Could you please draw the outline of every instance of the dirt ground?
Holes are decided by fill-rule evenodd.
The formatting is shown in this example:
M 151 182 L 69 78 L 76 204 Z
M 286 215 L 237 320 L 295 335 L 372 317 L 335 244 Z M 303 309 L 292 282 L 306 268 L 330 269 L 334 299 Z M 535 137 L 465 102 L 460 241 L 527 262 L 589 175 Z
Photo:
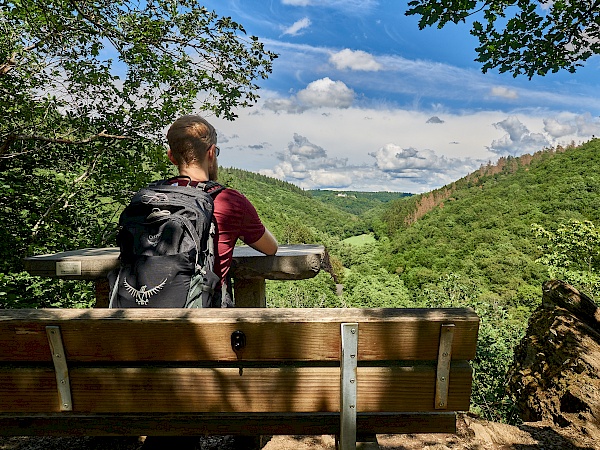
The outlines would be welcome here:
M 460 415 L 457 422 L 457 434 L 377 435 L 381 450 L 507 450 L 511 449 L 520 450 L 538 449 L 553 450 L 568 450 L 573 449 L 600 450 L 600 442 L 594 442 L 591 436 L 586 436 L 584 432 L 568 428 L 561 428 L 541 422 L 526 423 L 519 426 L 512 426 L 480 420 L 472 417 Z M 143 438 L 120 438 L 94 437 L 72 438 L 30 437 L 0 438 L 0 450 L 139 450 L 142 444 Z M 264 445 L 264 450 L 335 450 L 335 445 L 333 436 L 274 436 Z M 232 450 L 231 440 L 227 437 L 207 437 L 201 439 L 199 449 L 204 450 Z M 364 450 L 370 450 L 370 446 L 364 446 Z

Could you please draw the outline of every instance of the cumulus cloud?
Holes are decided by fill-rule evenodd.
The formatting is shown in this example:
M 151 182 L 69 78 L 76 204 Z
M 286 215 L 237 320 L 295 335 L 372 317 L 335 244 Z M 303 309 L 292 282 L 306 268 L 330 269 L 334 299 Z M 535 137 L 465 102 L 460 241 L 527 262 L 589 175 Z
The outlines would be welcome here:
M 502 138 L 493 141 L 489 150 L 499 155 L 509 155 L 516 156 L 541 150 L 550 144 L 547 138 L 542 133 L 532 133 L 516 116 L 510 116 L 504 120 L 493 124 L 496 128 L 507 132 Z
M 518 94 L 515 90 L 509 89 L 505 87 L 495 86 L 497 87 L 492 87 L 490 93 L 492 96 L 499 97 L 512 100 L 515 99 L 520 98 Z
M 402 148 L 395 144 L 388 143 L 376 151 L 368 154 L 375 159 L 375 165 L 380 169 L 387 172 L 395 172 L 400 173 L 409 172 L 415 169 L 424 170 L 439 170 L 449 165 L 449 161 L 444 157 L 439 157 L 431 150 L 425 150 L 419 151 L 412 147 L 406 148 Z
M 308 16 L 297 21 L 289 27 L 285 29 L 284 28 L 283 35 L 290 35 L 295 36 L 299 34 L 301 30 L 308 28 L 311 24 L 311 22 Z
M 341 81 L 334 81 L 327 77 L 311 82 L 306 88 L 298 92 L 296 97 L 301 103 L 310 107 L 324 107 L 347 108 L 351 106 L 354 100 L 355 95 L 354 91 Z
M 557 138 L 576 133 L 577 129 L 576 124 L 572 123 L 562 123 L 555 119 L 544 119 L 544 131 L 548 133 L 551 137 Z
M 349 49 L 345 49 L 339 52 L 334 53 L 330 56 L 329 61 L 332 64 L 339 70 L 343 70 L 347 69 L 359 71 L 381 71 L 382 65 L 376 61 L 372 55 L 366 52 L 358 50 L 359 51 L 353 51 Z
M 374 170 L 379 171 L 379 178 L 388 178 L 388 180 L 406 180 L 414 185 L 435 185 L 439 186 L 450 183 L 475 170 L 481 165 L 482 161 L 465 158 L 452 158 L 438 155 L 435 151 L 427 149 L 419 150 L 413 147 L 404 148 L 392 143 L 388 143 L 374 152 L 368 154 L 375 159 Z
M 600 120 L 593 118 L 590 113 L 579 115 L 563 115 L 562 117 L 548 118 L 544 120 L 544 131 L 546 132 L 554 138 L 558 138 L 568 136 L 576 136 L 588 138 L 592 136 L 600 135 Z
M 352 106 L 356 93 L 341 81 L 334 81 L 327 77 L 309 83 L 306 88 L 299 91 L 295 96 L 293 95 L 288 98 L 272 98 L 265 100 L 264 109 L 276 112 L 285 112 L 289 114 L 299 114 L 309 109 L 325 107 L 346 109 Z
M 289 155 L 296 155 L 302 158 L 310 159 L 321 158 L 325 158 L 327 155 L 326 151 L 321 147 L 317 145 L 311 143 L 307 138 L 295 133 L 293 137 L 293 141 L 288 144 L 287 150 Z
M 347 158 L 329 158 L 325 149 L 313 143 L 307 138 L 294 132 L 293 140 L 289 142 L 286 149 L 277 155 L 280 162 L 272 169 L 260 170 L 261 174 L 293 182 L 305 188 L 342 188 L 349 187 L 353 179 L 347 167 Z

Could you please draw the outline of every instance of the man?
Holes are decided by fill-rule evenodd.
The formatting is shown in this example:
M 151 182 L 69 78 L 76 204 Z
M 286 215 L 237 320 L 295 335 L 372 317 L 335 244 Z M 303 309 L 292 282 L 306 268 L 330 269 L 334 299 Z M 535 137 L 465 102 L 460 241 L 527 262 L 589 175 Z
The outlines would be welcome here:
M 218 243 L 214 270 L 221 280 L 221 286 L 225 286 L 233 255 L 233 250 L 238 239 L 255 249 L 267 255 L 274 255 L 278 248 L 278 243 L 272 234 L 262 223 L 254 207 L 247 198 L 234 189 L 224 189 L 214 198 L 214 215 L 217 226 L 216 239 Z M 217 180 L 219 147 L 217 147 L 217 137 L 215 128 L 202 117 L 194 115 L 179 117 L 170 127 L 167 134 L 169 160 L 177 167 L 182 180 L 174 180 L 174 184 L 184 185 Z
M 278 248 L 278 243 L 272 234 L 262 223 L 254 207 L 247 198 L 235 190 L 226 188 L 218 193 L 214 200 L 214 215 L 217 226 L 216 234 L 217 248 L 214 271 L 221 278 L 221 287 L 225 286 L 231 295 L 230 287 L 226 282 L 230 268 L 235 244 L 238 239 L 257 250 L 268 255 L 274 255 Z M 170 161 L 178 167 L 180 178 L 171 179 L 173 184 L 182 185 L 194 185 L 199 182 L 218 181 L 218 165 L 217 158 L 219 154 L 216 131 L 212 125 L 198 115 L 188 115 L 179 118 L 170 127 L 167 134 L 169 148 L 167 154 Z M 173 448 L 184 450 L 197 449 L 199 437 L 148 437 L 143 446 L 144 450 L 161 450 Z M 254 436 L 238 436 L 234 441 L 234 448 L 244 448 L 258 439 Z

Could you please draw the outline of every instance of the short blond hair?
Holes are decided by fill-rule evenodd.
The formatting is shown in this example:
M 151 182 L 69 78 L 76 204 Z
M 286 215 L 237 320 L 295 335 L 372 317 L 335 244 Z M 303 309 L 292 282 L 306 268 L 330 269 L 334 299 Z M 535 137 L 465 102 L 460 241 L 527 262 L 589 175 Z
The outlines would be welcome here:
M 179 165 L 189 165 L 194 161 L 201 163 L 204 159 L 209 148 L 217 143 L 217 136 L 215 128 L 207 121 L 203 118 L 197 115 L 187 115 L 179 118 L 172 124 L 167 133 L 167 140 L 173 156 Z

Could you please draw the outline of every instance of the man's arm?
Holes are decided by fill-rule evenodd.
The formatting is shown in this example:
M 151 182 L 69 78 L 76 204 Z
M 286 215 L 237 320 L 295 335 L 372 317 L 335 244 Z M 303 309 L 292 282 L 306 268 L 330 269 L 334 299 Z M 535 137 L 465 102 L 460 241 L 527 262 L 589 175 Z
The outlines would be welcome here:
M 261 238 L 251 244 L 247 244 L 251 247 L 267 255 L 275 255 L 277 251 L 278 247 L 277 241 L 270 231 L 265 228 L 265 231 Z

